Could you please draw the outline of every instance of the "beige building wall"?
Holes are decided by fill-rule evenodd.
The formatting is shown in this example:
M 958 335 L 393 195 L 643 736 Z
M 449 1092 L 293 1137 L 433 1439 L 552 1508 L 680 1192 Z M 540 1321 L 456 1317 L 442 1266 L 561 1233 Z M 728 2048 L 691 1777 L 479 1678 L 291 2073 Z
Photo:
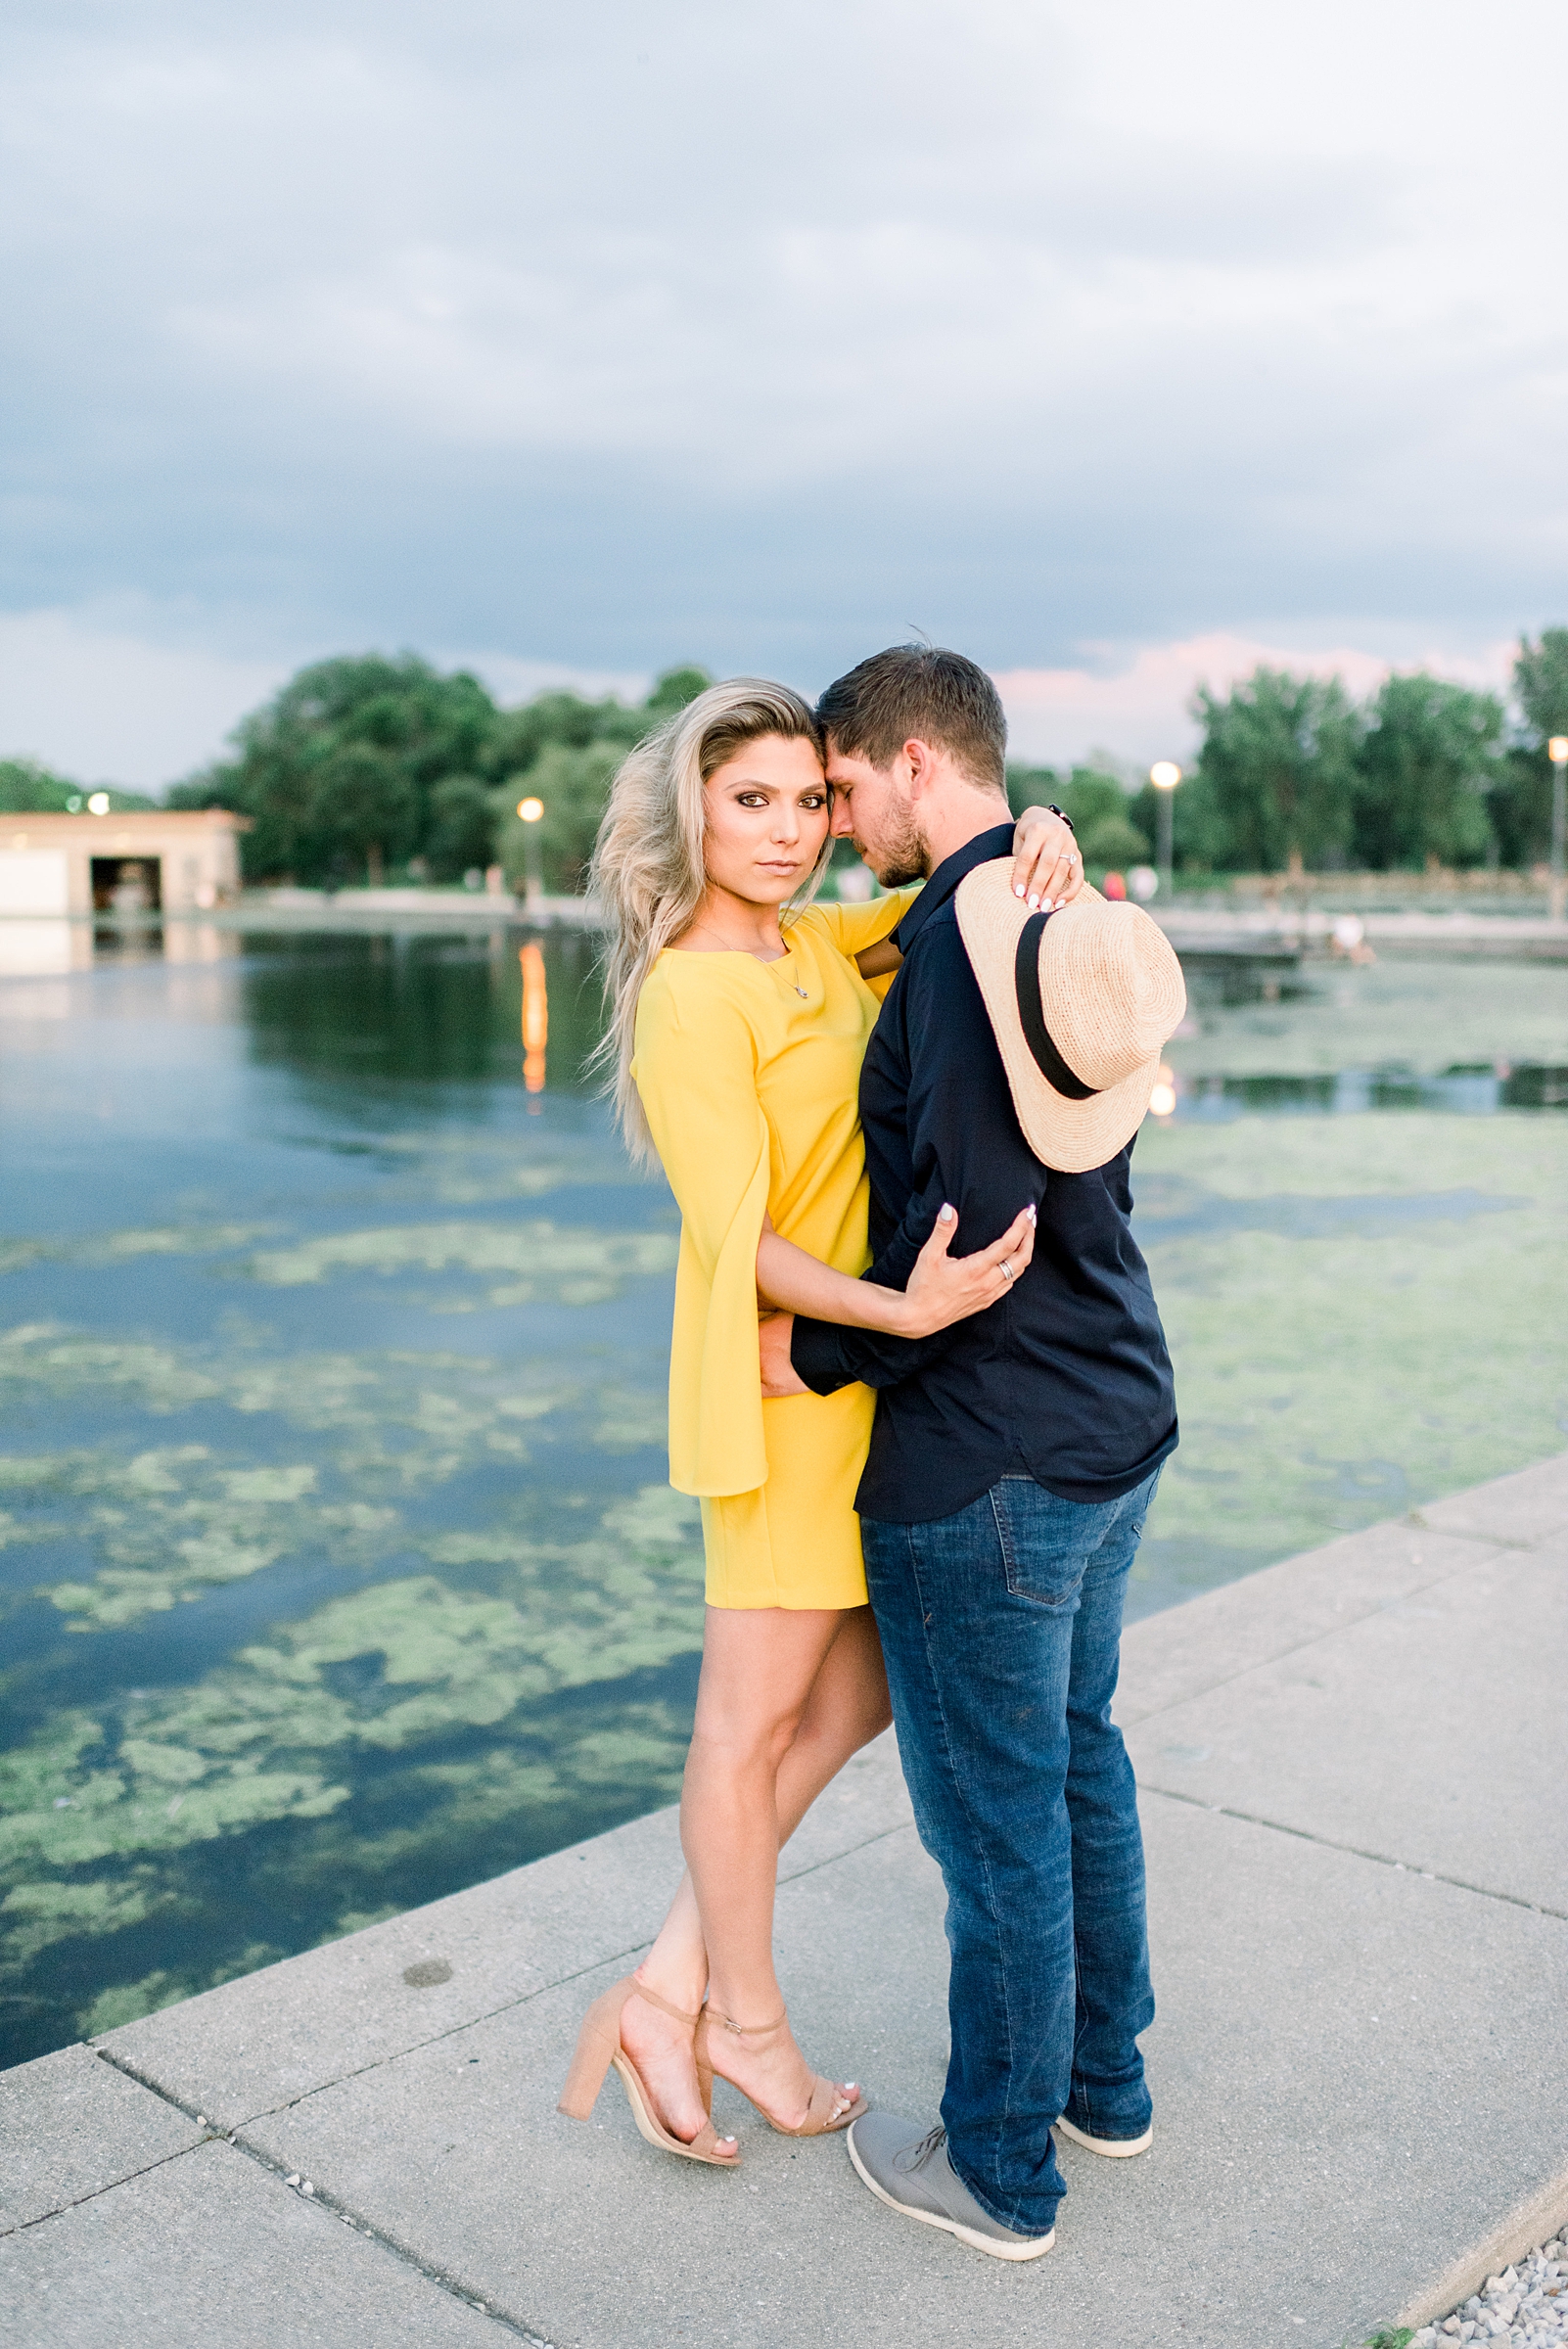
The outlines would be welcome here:
M 161 812 L 0 815 L 0 916 L 30 918 L 88 914 L 104 906 L 106 892 L 120 888 L 122 906 L 137 896 L 136 877 L 124 868 L 141 866 L 141 894 L 166 913 L 197 913 L 235 900 L 240 889 L 238 837 L 251 823 L 227 810 Z

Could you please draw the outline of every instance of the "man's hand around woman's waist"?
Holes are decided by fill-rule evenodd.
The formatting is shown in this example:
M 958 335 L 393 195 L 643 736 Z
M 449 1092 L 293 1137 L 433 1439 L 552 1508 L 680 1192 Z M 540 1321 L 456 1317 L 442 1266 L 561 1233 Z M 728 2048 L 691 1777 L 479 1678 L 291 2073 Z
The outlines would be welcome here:
M 945 1204 L 902 1291 L 839 1274 L 778 1236 L 766 1222 L 759 1252 L 760 1334 L 763 1396 L 769 1400 L 806 1391 L 789 1364 L 790 1327 L 795 1310 L 810 1313 L 814 1317 L 907 1338 L 924 1338 L 1002 1302 L 1033 1260 L 1037 1211 L 1031 1203 L 993 1244 L 956 1260 L 948 1252 L 958 1224 L 955 1209 Z M 767 1315 L 768 1306 L 785 1306 L 790 1310 Z

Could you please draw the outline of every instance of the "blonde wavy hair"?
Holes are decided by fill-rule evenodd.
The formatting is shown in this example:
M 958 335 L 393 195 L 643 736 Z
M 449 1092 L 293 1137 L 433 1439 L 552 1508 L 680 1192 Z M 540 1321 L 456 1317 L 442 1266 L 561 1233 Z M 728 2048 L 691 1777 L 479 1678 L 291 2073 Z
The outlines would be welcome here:
M 659 1163 L 631 1072 L 638 996 L 660 954 L 692 925 L 706 895 L 704 786 L 746 743 L 771 737 L 808 741 L 820 756 L 822 739 L 810 706 L 792 689 L 765 679 L 739 676 L 710 688 L 632 750 L 614 778 L 589 869 L 588 890 L 599 905 L 607 930 L 601 972 L 610 1020 L 593 1059 L 603 1072 L 632 1160 L 647 1167 Z M 830 834 L 811 873 L 779 915 L 789 920 L 810 901 L 832 853 Z

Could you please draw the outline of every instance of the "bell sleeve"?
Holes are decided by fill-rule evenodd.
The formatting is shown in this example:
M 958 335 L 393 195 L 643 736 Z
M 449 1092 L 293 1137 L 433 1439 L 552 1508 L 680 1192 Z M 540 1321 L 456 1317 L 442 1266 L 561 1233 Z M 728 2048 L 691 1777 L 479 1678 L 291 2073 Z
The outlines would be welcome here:
M 711 1498 L 755 1491 L 767 1479 L 759 1353 L 756 1262 L 769 1193 L 770 1138 L 757 1089 L 758 1043 L 744 1010 L 708 968 L 672 976 L 658 968 L 644 988 L 638 1010 L 632 1072 L 653 1137 L 682 1217 L 669 1389 L 670 1483 L 680 1492 Z

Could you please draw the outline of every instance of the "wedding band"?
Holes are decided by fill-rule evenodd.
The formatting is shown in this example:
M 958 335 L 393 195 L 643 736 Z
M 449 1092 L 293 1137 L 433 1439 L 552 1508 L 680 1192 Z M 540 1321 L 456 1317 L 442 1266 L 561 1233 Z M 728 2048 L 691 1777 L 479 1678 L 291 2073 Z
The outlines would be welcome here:
M 1008 1260 L 1004 1259 L 999 1262 L 999 1268 L 1005 1276 L 1010 1286 L 1014 1279 L 1014 1275 Z

